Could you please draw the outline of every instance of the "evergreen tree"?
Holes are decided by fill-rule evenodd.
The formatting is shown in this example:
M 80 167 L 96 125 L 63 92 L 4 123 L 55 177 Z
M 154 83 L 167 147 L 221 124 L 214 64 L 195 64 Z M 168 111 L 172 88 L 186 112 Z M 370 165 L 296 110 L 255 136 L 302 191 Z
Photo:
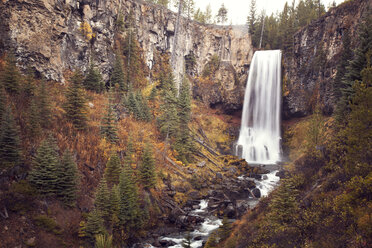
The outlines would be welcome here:
M 226 8 L 223 3 L 222 4 L 218 11 L 216 18 L 217 19 L 217 23 L 219 23 L 224 24 L 227 20 L 227 14 L 228 12 Z
M 146 144 L 142 157 L 142 162 L 140 170 L 142 183 L 144 187 L 144 188 L 148 189 L 154 187 L 156 182 L 155 169 L 155 161 L 153 155 L 152 149 L 150 145 L 151 144 Z
M 35 95 L 35 87 L 36 89 L 35 81 L 32 69 L 28 68 L 27 72 L 22 89 L 25 99 L 28 100 Z
M 179 126 L 176 141 L 174 147 L 178 153 L 180 160 L 186 163 L 191 153 L 192 149 L 192 143 L 188 125 L 190 121 L 191 111 L 191 104 L 190 87 L 189 82 L 185 79 L 182 84 L 180 89 L 180 93 L 178 101 L 178 110 Z
M 138 106 L 136 100 L 136 98 L 132 89 L 132 87 L 130 87 L 129 91 L 126 98 L 126 102 L 125 104 L 129 112 L 133 114 L 138 112 L 137 108 Z
M 42 195 L 50 196 L 56 193 L 58 189 L 58 185 L 60 181 L 59 176 L 59 169 L 60 163 L 58 153 L 58 148 L 56 144 L 55 140 L 51 134 L 44 140 L 43 140 L 37 151 L 36 157 L 33 162 L 34 166 L 29 175 L 29 180 L 32 185 L 35 186 Z
M 111 186 L 115 185 L 119 183 L 119 178 L 121 170 L 121 164 L 120 159 L 116 153 L 112 153 L 106 165 L 105 173 L 104 176 L 107 181 L 108 185 Z
M 67 205 L 73 206 L 76 199 L 76 195 L 78 182 L 78 171 L 77 166 L 73 159 L 71 152 L 65 151 L 62 157 L 61 163 L 58 169 L 58 175 L 57 196 Z
M 354 54 L 354 58 L 350 61 L 349 66 L 346 67 L 346 73 L 342 82 L 341 90 L 342 96 L 338 104 L 338 108 L 337 112 L 338 120 L 346 120 L 346 114 L 350 112 L 350 106 L 349 104 L 353 98 L 354 92 L 353 86 L 356 81 L 361 81 L 362 77 L 361 73 L 363 69 L 367 67 L 367 63 L 371 58 L 372 54 L 368 52 L 372 50 L 372 18 L 371 11 L 368 11 L 368 14 L 364 18 L 358 29 L 359 34 L 358 38 L 359 40 L 359 44 Z
M 342 80 L 344 80 L 345 72 L 346 74 L 346 69 L 349 65 L 349 61 L 352 59 L 353 53 L 351 49 L 351 41 L 349 31 L 348 29 L 345 29 L 343 34 L 342 41 L 342 45 L 341 58 L 339 63 L 337 67 L 337 71 L 333 86 L 333 92 L 335 97 L 335 101 L 338 102 L 342 95 L 342 91 L 341 90 L 343 87 Z
M 39 94 L 39 100 L 38 104 L 40 121 L 40 125 L 44 128 L 48 128 L 50 125 L 52 119 L 51 106 L 50 100 L 47 91 L 46 86 L 46 82 L 43 80 L 41 83 Z
M 162 85 L 162 89 L 161 93 L 162 99 L 162 104 L 160 108 L 162 113 L 158 120 L 159 127 L 162 134 L 166 139 L 171 138 L 175 138 L 177 134 L 178 130 L 177 128 L 178 124 L 177 105 L 177 90 L 174 84 L 174 79 L 172 73 L 169 73 L 164 79 L 161 83 Z
M 131 158 L 131 151 L 129 151 L 124 166 L 120 175 L 119 192 L 120 190 L 120 199 L 119 216 L 120 224 L 124 229 L 125 231 L 134 230 L 137 228 L 137 220 L 139 211 L 138 204 L 137 188 L 133 176 L 133 170 L 131 166 L 132 159 Z
M 0 171 L 6 169 L 11 168 L 17 165 L 21 162 L 21 155 L 19 135 L 19 131 L 13 116 L 11 108 L 7 107 L 2 117 L 1 123 L 0 134 Z
M 112 74 L 110 82 L 111 86 L 116 87 L 116 85 L 118 86 L 120 90 L 127 90 L 126 86 L 124 83 L 124 77 L 123 64 L 121 56 L 119 52 L 116 52 L 116 57 Z
M 143 97 L 141 92 L 139 90 L 136 94 L 135 99 L 136 107 L 133 109 L 135 109 L 135 113 L 134 114 L 138 120 L 147 121 L 148 123 L 151 119 L 151 115 L 150 110 L 147 103 Z
M 83 82 L 84 86 L 87 90 L 90 90 L 98 93 L 102 92 L 104 88 L 104 84 L 102 80 L 102 76 L 98 70 L 95 67 L 93 63 L 91 63 L 88 73 L 85 78 Z
M 28 129 L 32 138 L 37 137 L 41 132 L 41 121 L 39 113 L 40 113 L 39 109 L 36 102 L 36 98 L 34 96 L 30 103 L 30 107 L 28 119 Z
M 89 242 L 92 243 L 94 243 L 96 235 L 105 234 L 104 222 L 100 212 L 95 209 L 91 212 L 90 212 L 88 217 L 85 229 L 86 237 L 87 237 Z
M 135 21 L 133 12 L 131 11 L 128 16 L 127 21 L 125 26 L 126 30 L 126 35 L 123 44 L 123 49 L 125 73 L 125 90 L 128 90 L 130 86 L 136 89 L 141 87 L 146 82 L 145 77 L 143 73 L 143 62 L 141 56 L 141 50 L 137 40 L 136 39 L 136 30 L 134 25 Z
M 250 11 L 249 15 L 247 19 L 249 35 L 250 33 L 252 37 L 256 32 L 256 25 L 255 27 L 256 21 L 256 0 L 251 0 L 250 5 Z
M 87 126 L 87 109 L 85 96 L 82 87 L 83 76 L 80 71 L 76 71 L 71 79 L 71 83 L 66 93 L 66 99 L 67 101 L 64 107 L 66 112 L 66 116 L 73 124 L 76 129 L 80 130 L 84 130 Z
M 14 55 L 12 54 L 8 54 L 2 75 L 1 80 L 6 91 L 12 94 L 18 94 L 20 91 L 20 78 L 21 76 L 16 65 L 16 59 Z
M 120 208 L 120 192 L 119 185 L 117 184 L 112 187 L 110 194 L 110 200 L 109 198 L 110 206 L 110 213 L 111 221 L 114 225 L 117 224 Z
M 109 101 L 107 105 L 107 110 L 106 114 L 102 120 L 101 129 L 101 135 L 106 138 L 109 142 L 114 143 L 116 143 L 118 140 L 117 131 L 117 127 L 116 129 L 117 122 L 114 110 L 112 105 L 112 101 L 111 97 L 109 97 Z
M 95 208 L 100 212 L 102 217 L 106 220 L 108 220 L 109 215 L 110 211 L 110 196 L 105 177 L 102 177 L 98 186 L 98 188 L 96 194 L 95 203 Z

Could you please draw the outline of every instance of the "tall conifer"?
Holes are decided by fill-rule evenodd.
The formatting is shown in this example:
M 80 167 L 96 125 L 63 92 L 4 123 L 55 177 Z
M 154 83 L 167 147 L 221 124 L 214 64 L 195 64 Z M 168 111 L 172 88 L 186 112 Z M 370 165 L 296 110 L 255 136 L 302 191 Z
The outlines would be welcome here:
M 106 165 L 105 173 L 104 176 L 107 181 L 108 185 L 111 186 L 115 185 L 119 183 L 119 179 L 121 170 L 121 164 L 120 159 L 116 153 L 112 153 Z
M 95 201 L 95 206 L 98 211 L 100 211 L 101 214 L 107 221 L 109 216 L 110 210 L 110 204 L 109 200 L 110 196 L 105 177 L 102 177 L 97 189 Z
M 16 94 L 20 92 L 20 76 L 21 76 L 16 65 L 16 59 L 14 55 L 10 53 L 6 58 L 6 61 L 3 73 L 2 74 L 1 80 L 5 89 L 10 93 L 12 94 Z
M 119 88 L 119 89 L 123 91 L 129 90 L 128 89 L 124 83 L 124 79 L 123 64 L 122 59 L 120 53 L 116 52 L 116 57 L 113 70 L 111 77 L 110 83 L 114 88 L 117 84 Z
M 145 146 L 142 158 L 142 163 L 140 168 L 141 178 L 142 183 L 144 187 L 144 188 L 148 189 L 154 187 L 156 182 L 155 171 L 155 158 L 154 160 L 152 149 L 149 143 L 148 142 Z
M 107 105 L 106 115 L 103 117 L 101 127 L 101 135 L 106 138 L 109 142 L 114 143 L 118 141 L 117 130 L 116 126 L 117 124 L 115 113 L 113 108 L 111 96 L 109 96 L 109 101 Z
M 36 137 L 40 134 L 41 130 L 41 125 L 40 110 L 37 105 L 36 98 L 37 97 L 33 97 L 31 100 L 30 104 L 30 108 L 28 116 L 28 129 L 31 136 L 31 137 L 35 138 Z
M 50 196 L 54 194 L 58 191 L 58 185 L 60 181 L 59 174 L 59 168 L 60 164 L 58 152 L 58 148 L 56 144 L 55 140 L 51 134 L 44 140 L 43 140 L 37 151 L 36 157 L 33 162 L 34 166 L 29 175 L 29 180 L 31 184 L 35 186 L 42 195 Z
M 72 155 L 70 151 L 65 151 L 62 158 L 61 163 L 58 170 L 59 181 L 57 187 L 58 190 L 57 195 L 65 204 L 70 205 L 74 205 L 74 201 L 76 200 L 76 195 L 78 183 L 78 173 L 77 166 L 73 159 Z
M 80 130 L 84 130 L 87 126 L 87 108 L 85 96 L 82 87 L 83 76 L 80 71 L 76 71 L 71 79 L 71 83 L 66 93 L 66 99 L 67 101 L 64 107 L 66 113 L 66 117 L 72 122 L 76 129 Z
M 137 185 L 136 187 L 135 181 L 133 177 L 132 160 L 132 152 L 131 147 L 129 147 L 128 152 L 126 157 L 124 166 L 120 175 L 119 192 L 120 190 L 120 199 L 119 218 L 121 226 L 126 230 L 133 230 L 133 228 L 136 228 L 136 219 L 137 221 L 139 211 L 138 206 Z M 131 146 L 130 143 L 128 146 Z
M 52 120 L 51 106 L 50 99 L 47 92 L 45 79 L 44 81 L 43 79 L 40 86 L 39 94 L 38 98 L 39 98 L 38 106 L 39 110 L 40 123 L 43 128 L 47 128 L 49 127 Z
M 162 113 L 158 120 L 160 131 L 165 138 L 175 138 L 178 130 L 177 128 L 178 124 L 177 105 L 177 91 L 172 73 L 170 72 L 164 79 L 162 83 L 162 92 L 161 90 L 162 102 L 161 109 Z
M 90 212 L 88 217 L 85 229 L 86 235 L 88 239 L 88 241 L 92 243 L 93 244 L 95 240 L 95 236 L 100 234 L 104 234 L 105 233 L 104 222 L 102 217 L 99 211 L 95 209 L 91 212 Z
M 90 90 L 99 93 L 103 91 L 104 89 L 104 84 L 102 79 L 102 75 L 100 73 L 95 67 L 93 63 L 91 63 L 90 67 L 86 76 L 83 82 L 84 86 L 87 90 Z
M 13 116 L 12 112 L 11 107 L 7 107 L 2 117 L 1 123 L 0 134 L 0 170 L 11 168 L 19 164 L 21 159 L 21 155 L 19 135 L 19 131 Z

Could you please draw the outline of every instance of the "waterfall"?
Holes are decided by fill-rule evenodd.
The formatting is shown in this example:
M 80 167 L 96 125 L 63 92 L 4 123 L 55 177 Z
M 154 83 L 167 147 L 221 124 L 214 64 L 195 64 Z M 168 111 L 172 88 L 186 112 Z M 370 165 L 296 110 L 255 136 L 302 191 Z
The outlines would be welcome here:
M 254 54 L 249 73 L 245 94 L 240 133 L 235 154 L 245 159 L 248 163 L 263 164 L 271 164 L 279 161 L 281 152 L 280 143 L 280 122 L 281 88 L 281 50 L 271 50 L 269 51 L 258 51 Z

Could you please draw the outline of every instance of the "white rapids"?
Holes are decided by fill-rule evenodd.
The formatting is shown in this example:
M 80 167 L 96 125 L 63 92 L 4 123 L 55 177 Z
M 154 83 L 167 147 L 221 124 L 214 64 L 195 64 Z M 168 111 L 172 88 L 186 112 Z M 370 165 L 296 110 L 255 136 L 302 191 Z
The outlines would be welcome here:
M 236 148 L 236 155 L 245 159 L 248 163 L 261 164 L 274 164 L 280 160 L 281 151 L 280 146 L 281 139 L 280 132 L 280 116 L 281 94 L 281 50 L 271 50 L 269 51 L 258 51 L 254 54 L 249 73 L 245 94 L 240 133 Z

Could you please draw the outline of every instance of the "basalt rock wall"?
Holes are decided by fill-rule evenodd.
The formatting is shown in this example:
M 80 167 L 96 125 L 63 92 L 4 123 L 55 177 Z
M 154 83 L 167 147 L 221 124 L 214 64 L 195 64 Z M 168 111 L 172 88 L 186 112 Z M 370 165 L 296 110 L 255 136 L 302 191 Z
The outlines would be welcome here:
M 93 57 L 106 81 L 109 79 L 115 58 L 114 47 L 115 35 L 120 32 L 117 27 L 118 18 L 121 14 L 126 22 L 131 11 L 133 14 L 137 38 L 143 50 L 143 57 L 150 72 L 155 62 L 155 51 L 172 53 L 173 51 L 177 14 L 171 11 L 156 5 L 136 0 L 1 0 L 0 5 L 0 54 L 13 49 L 17 59 L 18 66 L 24 70 L 28 67 L 34 68 L 37 73 L 48 79 L 64 83 L 66 72 L 78 68 L 85 72 L 89 66 L 90 60 Z M 205 25 L 181 17 L 179 29 L 178 44 L 172 64 L 174 69 L 177 82 L 181 82 L 184 73 L 185 63 L 185 56 L 192 55 L 195 60 L 195 67 L 188 73 L 195 77 L 201 74 L 205 65 L 213 55 L 217 55 L 225 66 L 221 66 L 217 75 L 222 83 L 214 87 L 220 97 L 217 101 L 223 105 L 227 111 L 241 108 L 246 80 L 246 75 L 253 52 L 251 45 L 251 40 L 243 26 L 227 26 Z M 82 29 L 84 23 L 91 31 L 92 39 L 87 38 Z M 210 105 L 216 104 L 215 100 L 205 98 L 205 102 Z M 151 81 L 149 72 L 149 83 Z
M 357 34 L 358 25 L 362 20 L 362 16 L 367 14 L 367 9 L 372 7 L 372 0 L 354 0 L 347 1 L 339 6 L 331 9 L 323 16 L 297 32 L 294 37 L 294 49 L 293 53 L 284 55 L 283 106 L 283 110 L 284 118 L 297 117 L 305 116 L 311 113 L 317 103 L 322 109 L 324 114 L 332 114 L 335 108 L 335 100 L 333 96 L 333 83 L 337 70 L 337 66 L 341 56 L 342 46 L 342 37 L 346 30 L 349 30 L 352 41 L 352 45 L 355 49 L 358 43 Z

